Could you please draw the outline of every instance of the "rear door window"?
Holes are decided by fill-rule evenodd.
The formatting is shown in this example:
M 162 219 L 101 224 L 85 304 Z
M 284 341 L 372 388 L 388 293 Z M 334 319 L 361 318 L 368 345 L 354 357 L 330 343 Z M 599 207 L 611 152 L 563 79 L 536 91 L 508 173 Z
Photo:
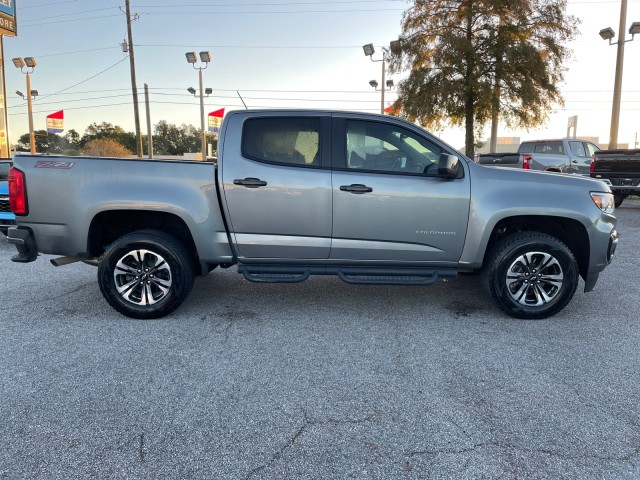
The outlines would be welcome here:
M 588 156 L 586 155 L 583 143 L 580 141 L 571 141 L 570 143 L 569 141 L 570 148 L 573 155 L 579 157 L 584 157 Z
M 320 166 L 320 118 L 298 117 L 269 117 L 251 119 L 246 121 L 243 128 L 242 147 L 242 155 L 250 159 L 268 163 L 289 164 L 300 166 Z

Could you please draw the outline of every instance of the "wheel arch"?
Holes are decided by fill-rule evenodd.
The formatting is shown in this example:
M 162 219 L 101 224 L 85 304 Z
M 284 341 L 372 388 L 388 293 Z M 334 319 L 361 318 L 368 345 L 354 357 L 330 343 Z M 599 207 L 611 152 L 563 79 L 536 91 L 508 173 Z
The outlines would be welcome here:
M 537 231 L 555 237 L 569 247 L 577 261 L 580 276 L 585 279 L 588 272 L 590 253 L 590 246 L 588 233 L 586 227 L 580 222 L 574 219 L 549 216 L 515 216 L 504 218 L 497 222 L 491 233 L 483 255 L 483 264 L 494 246 L 504 237 L 513 233 L 524 231 Z
M 164 212 L 140 210 L 109 210 L 98 213 L 92 220 L 89 229 L 87 248 L 90 256 L 97 258 L 105 252 L 108 246 L 118 238 L 133 232 L 143 230 L 156 230 L 164 232 L 172 236 L 181 242 L 190 254 L 194 267 L 197 271 L 201 270 L 197 248 L 192 233 L 184 220 L 175 214 Z

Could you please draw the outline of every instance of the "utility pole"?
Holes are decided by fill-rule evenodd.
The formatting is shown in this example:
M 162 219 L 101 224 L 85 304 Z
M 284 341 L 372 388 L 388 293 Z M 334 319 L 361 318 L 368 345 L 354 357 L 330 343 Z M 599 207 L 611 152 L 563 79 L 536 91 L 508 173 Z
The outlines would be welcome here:
M 148 158 L 153 160 L 153 140 L 151 124 L 150 109 L 149 93 L 148 86 L 145 82 L 144 87 L 145 94 L 146 114 L 147 121 L 148 149 Z
M 143 153 L 143 148 L 140 124 L 137 87 L 136 83 L 135 66 L 134 48 L 132 36 L 132 28 L 131 24 L 132 22 L 130 10 L 130 0 L 125 0 L 126 10 L 129 54 L 131 75 L 131 80 L 134 109 L 134 116 L 135 126 L 136 142 L 137 156 L 142 159 Z
M 619 30 L 619 34 L 617 48 L 617 52 L 615 76 L 612 113 L 609 145 L 608 149 L 617 149 L 620 109 L 622 77 L 624 57 L 625 35 L 625 31 L 627 8 L 627 0 L 622 0 L 621 5 Z

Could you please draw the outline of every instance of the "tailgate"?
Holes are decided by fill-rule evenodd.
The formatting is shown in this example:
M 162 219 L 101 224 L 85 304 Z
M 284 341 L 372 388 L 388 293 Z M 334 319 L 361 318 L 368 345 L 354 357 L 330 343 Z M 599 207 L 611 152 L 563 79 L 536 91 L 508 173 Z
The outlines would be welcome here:
M 635 177 L 640 176 L 640 150 L 631 150 L 627 151 L 619 151 L 611 153 L 601 154 L 596 153 L 596 161 L 594 167 L 594 173 L 605 173 L 611 176 L 631 176 Z

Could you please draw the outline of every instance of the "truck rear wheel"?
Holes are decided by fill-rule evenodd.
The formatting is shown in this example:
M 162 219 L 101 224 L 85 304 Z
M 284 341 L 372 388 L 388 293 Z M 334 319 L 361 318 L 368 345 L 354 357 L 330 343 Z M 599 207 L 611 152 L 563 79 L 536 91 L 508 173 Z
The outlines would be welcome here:
M 614 204 L 615 208 L 621 207 L 620 206 L 627 197 L 627 195 L 622 194 L 618 193 L 614 193 Z
M 578 270 L 577 263 L 570 249 L 563 243 L 552 236 L 537 232 L 521 232 L 504 237 L 490 252 L 483 271 L 484 284 L 497 306 L 511 316 L 524 319 L 539 319 L 551 316 L 563 309 L 574 295 L 578 282 Z
M 190 293 L 194 280 L 194 270 L 192 260 L 187 250 L 182 243 L 170 235 L 157 231 L 150 230 L 134 232 L 123 236 L 110 245 L 100 261 L 98 269 L 98 280 L 101 292 L 109 304 L 117 311 L 132 318 L 145 319 L 159 318 L 168 314 L 177 308 Z

